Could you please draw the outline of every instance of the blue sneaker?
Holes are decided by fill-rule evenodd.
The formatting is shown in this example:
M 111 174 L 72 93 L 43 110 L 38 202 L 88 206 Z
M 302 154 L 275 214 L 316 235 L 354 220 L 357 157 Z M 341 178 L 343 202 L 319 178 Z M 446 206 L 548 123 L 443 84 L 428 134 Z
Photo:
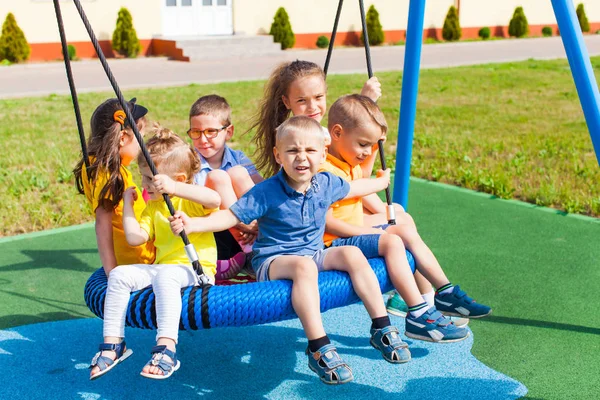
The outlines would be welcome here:
M 438 342 L 457 342 L 466 339 L 469 335 L 469 331 L 465 328 L 460 328 L 452 324 L 450 320 L 442 315 L 435 307 L 431 307 L 423 314 L 417 318 L 410 313 L 406 316 L 406 328 L 405 335 L 410 338 L 427 341 Z
M 308 347 L 305 352 L 308 356 L 308 367 L 319 376 L 322 382 L 329 384 L 341 384 L 349 382 L 353 380 L 353 374 L 350 368 L 340 357 L 335 346 L 331 344 L 328 344 L 318 349 L 316 352 L 312 353 Z
M 370 343 L 373 347 L 381 352 L 384 359 L 391 363 L 404 363 L 410 361 L 411 357 L 411 354 L 406 343 L 401 340 L 398 329 L 393 326 L 389 326 L 379 329 L 370 329 L 371 336 Z
M 469 318 L 481 318 L 490 314 L 492 310 L 489 306 L 477 303 L 456 285 L 450 293 L 442 294 L 436 293 L 434 299 L 436 308 L 445 315 Z

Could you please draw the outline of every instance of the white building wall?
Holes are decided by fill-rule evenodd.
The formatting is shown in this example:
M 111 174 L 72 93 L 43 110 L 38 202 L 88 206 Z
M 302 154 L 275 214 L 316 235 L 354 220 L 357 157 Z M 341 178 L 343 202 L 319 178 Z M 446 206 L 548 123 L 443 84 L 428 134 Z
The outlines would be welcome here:
M 149 39 L 161 33 L 161 8 L 164 0 L 81 0 L 82 6 L 98 39 L 103 40 L 110 40 L 115 27 L 119 9 L 124 6 L 131 12 L 137 34 L 140 39 Z M 0 17 L 3 21 L 9 12 L 14 14 L 18 24 L 23 31 L 29 43 L 45 43 L 60 42 L 54 7 L 52 0 L 0 0 Z M 68 0 L 61 0 L 60 4 L 68 42 L 89 41 L 89 37 L 73 2 Z

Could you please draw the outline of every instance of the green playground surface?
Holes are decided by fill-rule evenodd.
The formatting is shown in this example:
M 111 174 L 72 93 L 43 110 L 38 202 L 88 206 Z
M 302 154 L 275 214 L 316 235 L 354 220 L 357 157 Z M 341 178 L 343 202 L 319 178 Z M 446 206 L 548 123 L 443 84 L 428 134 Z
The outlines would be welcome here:
M 600 280 L 600 246 L 596 243 L 600 233 L 600 220 L 569 215 L 519 202 L 502 200 L 485 195 L 436 183 L 413 179 L 411 183 L 409 206 L 423 237 L 433 250 L 453 283 L 460 284 L 474 298 L 493 307 L 493 315 L 487 319 L 472 321 L 470 325 L 475 337 L 473 353 L 484 364 L 523 383 L 529 390 L 528 399 L 596 398 L 599 390 L 600 316 L 598 309 L 597 287 Z M 41 322 L 92 317 L 83 300 L 83 288 L 90 274 L 99 267 L 93 224 L 77 226 L 0 239 L 0 329 Z

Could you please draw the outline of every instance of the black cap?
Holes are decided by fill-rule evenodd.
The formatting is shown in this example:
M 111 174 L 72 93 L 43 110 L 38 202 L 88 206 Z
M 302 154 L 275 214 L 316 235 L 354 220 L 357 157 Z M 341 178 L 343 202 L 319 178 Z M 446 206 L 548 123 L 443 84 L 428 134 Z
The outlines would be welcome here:
M 143 117 L 147 114 L 148 110 L 148 109 L 143 106 L 136 104 L 137 99 L 136 98 L 132 98 L 128 103 L 130 110 L 135 121 Z M 126 125 L 127 127 L 128 123 L 126 120 Z

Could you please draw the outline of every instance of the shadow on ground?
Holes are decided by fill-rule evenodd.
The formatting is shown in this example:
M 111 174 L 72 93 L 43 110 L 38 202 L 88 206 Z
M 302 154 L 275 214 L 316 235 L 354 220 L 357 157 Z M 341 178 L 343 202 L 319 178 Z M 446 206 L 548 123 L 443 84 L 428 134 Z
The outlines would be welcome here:
M 473 337 L 459 343 L 442 345 L 408 340 L 414 359 L 403 365 L 393 365 L 384 361 L 378 352 L 369 346 L 368 335 L 369 319 L 361 305 L 357 304 L 324 313 L 324 323 L 340 353 L 353 368 L 356 381 L 337 387 L 326 386 L 308 369 L 304 352 L 306 342 L 298 320 L 244 328 L 232 328 L 193 332 L 181 332 L 178 355 L 183 365 L 168 381 L 152 381 L 137 375 L 149 357 L 155 332 L 128 328 L 126 333 L 128 344 L 134 351 L 134 355 L 98 381 L 89 382 L 87 365 L 95 352 L 102 331 L 102 320 L 84 319 L 36 324 L 0 331 L 0 363 L 5 371 L 10 371 L 11 378 L 0 387 L 0 398 L 34 398 L 43 393 L 45 399 L 114 399 L 181 398 L 239 398 L 250 399 L 273 398 L 319 398 L 336 399 L 361 398 L 434 399 L 450 397 L 464 399 L 510 399 L 525 395 L 527 390 L 522 384 L 485 366 L 470 354 Z M 403 330 L 402 319 L 393 319 Z

